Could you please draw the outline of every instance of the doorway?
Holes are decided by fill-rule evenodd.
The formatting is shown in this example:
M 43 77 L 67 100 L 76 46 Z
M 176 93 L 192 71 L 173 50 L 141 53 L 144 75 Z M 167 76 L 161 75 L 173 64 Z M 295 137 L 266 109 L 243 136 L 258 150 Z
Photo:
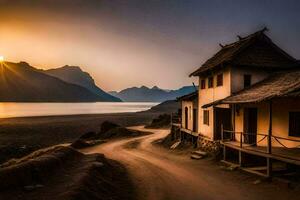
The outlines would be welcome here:
M 188 107 L 185 107 L 185 129 L 188 129 Z
M 224 130 L 230 130 L 232 129 L 231 124 L 231 109 L 225 108 L 221 108 L 215 107 L 214 110 L 214 122 L 215 120 L 214 127 L 214 139 L 217 140 L 221 140 L 221 135 L 222 129 L 221 131 L 222 124 Z M 229 139 L 230 135 L 229 134 L 225 134 L 224 137 L 224 139 Z
M 198 124 L 197 117 L 197 109 L 193 109 L 193 132 L 197 132 L 197 122 Z
M 256 145 L 257 139 L 257 108 L 244 108 L 244 128 L 243 128 L 244 133 L 247 133 L 244 136 L 244 143 L 254 145 Z

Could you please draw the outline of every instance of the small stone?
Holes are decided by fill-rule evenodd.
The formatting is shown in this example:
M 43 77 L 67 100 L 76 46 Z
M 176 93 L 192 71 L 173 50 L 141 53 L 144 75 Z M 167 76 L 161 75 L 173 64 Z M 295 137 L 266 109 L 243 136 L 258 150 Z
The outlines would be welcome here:
M 93 162 L 93 166 L 97 168 L 103 167 L 105 165 L 101 162 L 95 162 L 94 164 Z
M 192 156 L 191 154 L 191 159 L 193 159 L 198 160 L 204 158 L 201 156 L 197 155 L 193 154 Z
M 261 182 L 261 180 L 259 179 L 257 180 L 256 180 L 252 183 L 255 185 L 262 183 Z
M 25 187 L 23 188 L 27 191 L 32 191 L 36 189 L 44 187 L 44 185 L 38 184 L 34 185 L 23 186 Z
M 227 169 L 231 171 L 235 171 L 238 167 L 239 166 L 232 165 L 227 168 Z
M 193 154 L 201 156 L 207 156 L 207 152 L 201 151 L 202 150 L 199 150 L 192 152 Z

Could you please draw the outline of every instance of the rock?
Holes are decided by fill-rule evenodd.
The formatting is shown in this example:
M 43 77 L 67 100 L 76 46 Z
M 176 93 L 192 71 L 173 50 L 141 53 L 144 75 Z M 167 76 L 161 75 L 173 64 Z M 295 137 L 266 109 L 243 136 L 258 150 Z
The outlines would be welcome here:
M 37 185 L 32 185 L 24 186 L 24 188 L 26 191 L 30 191 L 40 188 L 44 187 L 44 186 L 40 184 L 35 184 Z
M 98 168 L 100 168 L 104 166 L 104 163 L 100 162 L 94 162 L 93 165 L 93 167 Z
M 142 132 L 134 130 L 131 130 L 124 127 L 115 127 L 117 128 L 113 128 L 109 130 L 104 133 L 101 133 L 101 138 L 103 139 L 107 139 L 117 137 L 130 137 L 137 136 L 141 135 Z
M 79 139 L 77 140 L 71 144 L 71 147 L 78 149 L 87 147 L 92 146 L 90 144 L 85 141 L 81 139 Z
M 145 128 L 162 128 L 169 127 L 171 123 L 171 115 L 167 114 L 164 114 L 160 115 L 156 118 L 153 119 L 150 125 L 145 126 Z
M 101 133 L 105 133 L 110 130 L 115 128 L 120 127 L 119 125 L 109 121 L 104 121 L 101 125 L 100 133 L 101 131 Z
M 203 156 L 199 156 L 199 155 L 192 154 L 191 157 L 191 159 L 199 160 L 203 158 Z
M 213 154 L 217 155 L 220 151 L 221 149 L 221 145 L 219 141 L 211 141 L 203 137 L 199 136 L 198 141 L 198 147 L 204 151 Z
M 238 167 L 237 165 L 230 165 L 227 169 L 227 170 L 234 171 L 239 168 Z
M 208 153 L 200 150 L 196 150 L 198 151 L 193 151 L 192 154 L 193 154 L 205 157 L 206 155 L 207 157 Z
M 261 181 L 262 180 L 258 179 L 254 181 L 253 184 L 256 185 L 261 183 Z
M 81 138 L 78 139 L 92 139 L 96 137 L 96 133 L 94 132 L 88 132 L 86 133 L 79 137 Z

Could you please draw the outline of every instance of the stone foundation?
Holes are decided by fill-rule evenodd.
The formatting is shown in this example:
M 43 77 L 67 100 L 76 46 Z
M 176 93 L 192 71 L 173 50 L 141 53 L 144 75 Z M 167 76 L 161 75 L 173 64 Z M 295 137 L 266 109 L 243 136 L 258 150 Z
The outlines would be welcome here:
M 180 139 L 181 134 L 180 131 L 180 127 L 175 126 L 171 126 L 171 134 L 172 140 L 175 140 Z
M 221 146 L 220 141 L 212 141 L 202 136 L 199 136 L 198 139 L 198 145 L 197 145 L 199 149 L 200 149 L 206 152 L 213 154 L 215 154 L 215 155 L 220 153 L 222 149 Z
M 220 141 L 213 141 L 203 136 L 193 136 L 180 130 L 180 127 L 172 126 L 171 129 L 171 133 L 172 141 L 180 139 L 181 141 L 185 143 L 189 143 L 194 147 L 211 154 L 218 155 L 222 150 L 221 146 Z

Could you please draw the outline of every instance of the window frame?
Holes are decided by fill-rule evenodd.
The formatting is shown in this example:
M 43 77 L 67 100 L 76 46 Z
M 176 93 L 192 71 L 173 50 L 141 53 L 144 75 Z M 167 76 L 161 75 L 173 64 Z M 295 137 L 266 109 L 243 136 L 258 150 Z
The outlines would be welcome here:
M 203 110 L 203 124 L 209 126 L 209 110 Z
M 300 126 L 299 122 L 300 118 L 300 111 L 293 111 L 289 112 L 289 118 L 288 123 L 289 123 L 288 127 L 289 125 L 288 135 L 292 137 L 300 137 Z M 295 129 L 296 130 L 291 130 L 291 129 Z M 290 118 L 295 117 L 292 119 Z M 292 121 L 293 119 L 293 123 Z
M 217 75 L 217 81 L 216 86 L 218 87 L 223 86 L 224 79 L 223 74 L 224 73 L 221 73 Z
M 214 86 L 214 76 L 210 76 L 209 78 L 208 76 L 208 88 L 213 88 Z
M 200 82 L 200 88 L 202 89 L 206 89 L 206 79 L 201 79 Z

